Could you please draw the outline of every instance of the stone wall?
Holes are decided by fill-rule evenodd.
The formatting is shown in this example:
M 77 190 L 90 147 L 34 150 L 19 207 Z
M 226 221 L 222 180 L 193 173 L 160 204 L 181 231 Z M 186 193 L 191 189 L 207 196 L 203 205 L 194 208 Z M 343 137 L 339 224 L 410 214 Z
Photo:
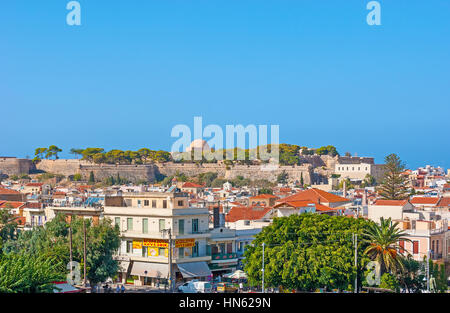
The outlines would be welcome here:
M 151 164 L 147 165 L 112 165 L 106 164 L 94 165 L 81 165 L 80 169 L 80 173 L 84 179 L 88 180 L 91 172 L 93 172 L 94 176 L 97 181 L 103 180 L 111 176 L 116 178 L 118 174 L 121 178 L 124 178 L 132 182 L 137 182 L 143 180 L 153 182 L 151 181 L 155 181 L 155 166 Z
M 66 160 L 61 159 L 57 160 L 43 160 L 36 165 L 37 169 L 43 171 L 56 174 L 61 174 L 67 176 L 79 173 L 87 180 L 92 170 L 96 179 L 101 180 L 111 176 L 116 177 L 118 173 L 119 176 L 135 182 L 140 180 L 155 181 L 156 175 L 161 174 L 168 176 L 172 176 L 183 173 L 187 176 L 195 176 L 201 173 L 214 172 L 220 177 L 231 179 L 241 176 L 253 180 L 264 179 L 275 182 L 278 175 L 284 171 L 288 174 L 290 181 L 299 181 L 303 175 L 304 183 L 311 184 L 313 168 L 310 164 L 297 165 L 293 166 L 281 166 L 274 168 L 267 168 L 257 165 L 241 165 L 227 166 L 223 164 L 209 163 L 200 164 L 190 163 L 174 163 L 170 162 L 162 164 L 132 165 L 127 165 L 93 164 L 85 161 L 72 159 Z
M 258 165 L 241 165 L 227 166 L 223 164 L 206 163 L 204 164 L 177 163 L 156 164 L 159 173 L 168 176 L 172 176 L 178 173 L 182 173 L 188 176 L 194 176 L 200 174 L 200 173 L 213 172 L 217 173 L 219 177 L 223 177 L 227 179 L 232 179 L 241 176 L 253 180 L 265 179 L 275 183 L 278 175 L 284 171 L 289 175 L 289 180 L 296 181 L 294 180 L 300 181 L 301 177 L 303 176 L 304 183 L 309 184 L 311 183 L 312 166 L 308 164 L 297 166 L 281 166 L 272 169 L 269 167 L 266 168 Z
M 59 159 L 57 160 L 42 160 L 36 164 L 36 169 L 42 171 L 49 173 L 65 175 L 66 176 L 72 175 L 76 173 L 81 173 L 80 169 L 82 165 L 91 165 L 91 163 L 86 161 L 74 159 Z
M 29 174 L 34 168 L 34 166 L 31 160 L 27 159 L 20 159 L 13 157 L 0 157 L 0 174 L 13 175 L 25 174 Z

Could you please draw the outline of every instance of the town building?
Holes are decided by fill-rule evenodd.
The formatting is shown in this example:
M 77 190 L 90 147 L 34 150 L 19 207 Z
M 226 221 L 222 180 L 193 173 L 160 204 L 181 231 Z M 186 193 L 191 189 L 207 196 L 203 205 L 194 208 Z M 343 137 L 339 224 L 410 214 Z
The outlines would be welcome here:
M 168 279 L 171 270 L 177 283 L 194 278 L 206 279 L 212 275 L 207 263 L 211 260 L 211 254 L 208 250 L 207 245 L 210 235 L 208 221 L 209 213 L 207 208 L 194 208 L 188 206 L 188 193 L 174 192 L 159 192 L 125 193 L 119 196 L 105 198 L 104 217 L 110 218 L 113 223 L 119 227 L 122 239 L 121 246 L 117 254 L 117 258 L 121 263 L 121 272 L 119 276 L 120 281 L 142 285 L 156 285 Z M 172 268 L 170 269 L 169 248 L 169 231 L 172 241 L 173 248 L 172 263 Z

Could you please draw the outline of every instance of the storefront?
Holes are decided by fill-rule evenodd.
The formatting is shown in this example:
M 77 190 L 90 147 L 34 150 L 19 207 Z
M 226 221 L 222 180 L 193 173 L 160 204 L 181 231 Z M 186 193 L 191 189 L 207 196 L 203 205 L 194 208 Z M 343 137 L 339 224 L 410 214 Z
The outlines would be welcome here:
M 130 278 L 132 279 L 135 285 L 148 285 L 155 286 L 159 283 L 164 282 L 168 277 L 169 269 L 167 264 L 161 263 L 155 263 L 135 261 L 134 260 L 130 274 L 131 277 L 127 278 L 127 283 Z

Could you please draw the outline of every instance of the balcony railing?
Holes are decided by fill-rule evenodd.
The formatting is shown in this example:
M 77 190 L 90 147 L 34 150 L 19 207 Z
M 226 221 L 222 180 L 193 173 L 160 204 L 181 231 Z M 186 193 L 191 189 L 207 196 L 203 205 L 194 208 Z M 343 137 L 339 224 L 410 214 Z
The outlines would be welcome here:
M 224 260 L 233 259 L 237 258 L 237 253 L 230 253 L 222 254 L 224 253 L 220 253 L 218 254 L 212 254 L 212 258 L 211 259 L 212 261 L 217 260 Z

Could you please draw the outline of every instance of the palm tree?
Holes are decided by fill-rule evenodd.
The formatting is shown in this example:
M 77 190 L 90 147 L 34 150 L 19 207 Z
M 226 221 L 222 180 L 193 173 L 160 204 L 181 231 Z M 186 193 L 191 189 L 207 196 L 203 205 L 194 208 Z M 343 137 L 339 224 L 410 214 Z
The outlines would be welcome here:
M 405 232 L 397 228 L 398 222 L 392 223 L 391 218 L 386 219 L 382 218 L 380 220 L 380 224 L 371 224 L 364 234 L 365 239 L 363 240 L 369 244 L 364 253 L 369 256 L 372 260 L 376 261 L 380 266 L 381 275 L 386 272 L 396 273 L 400 270 L 404 270 L 403 260 L 404 256 L 400 251 L 398 242 L 401 240 L 408 241 L 412 241 L 409 239 L 404 237 Z

